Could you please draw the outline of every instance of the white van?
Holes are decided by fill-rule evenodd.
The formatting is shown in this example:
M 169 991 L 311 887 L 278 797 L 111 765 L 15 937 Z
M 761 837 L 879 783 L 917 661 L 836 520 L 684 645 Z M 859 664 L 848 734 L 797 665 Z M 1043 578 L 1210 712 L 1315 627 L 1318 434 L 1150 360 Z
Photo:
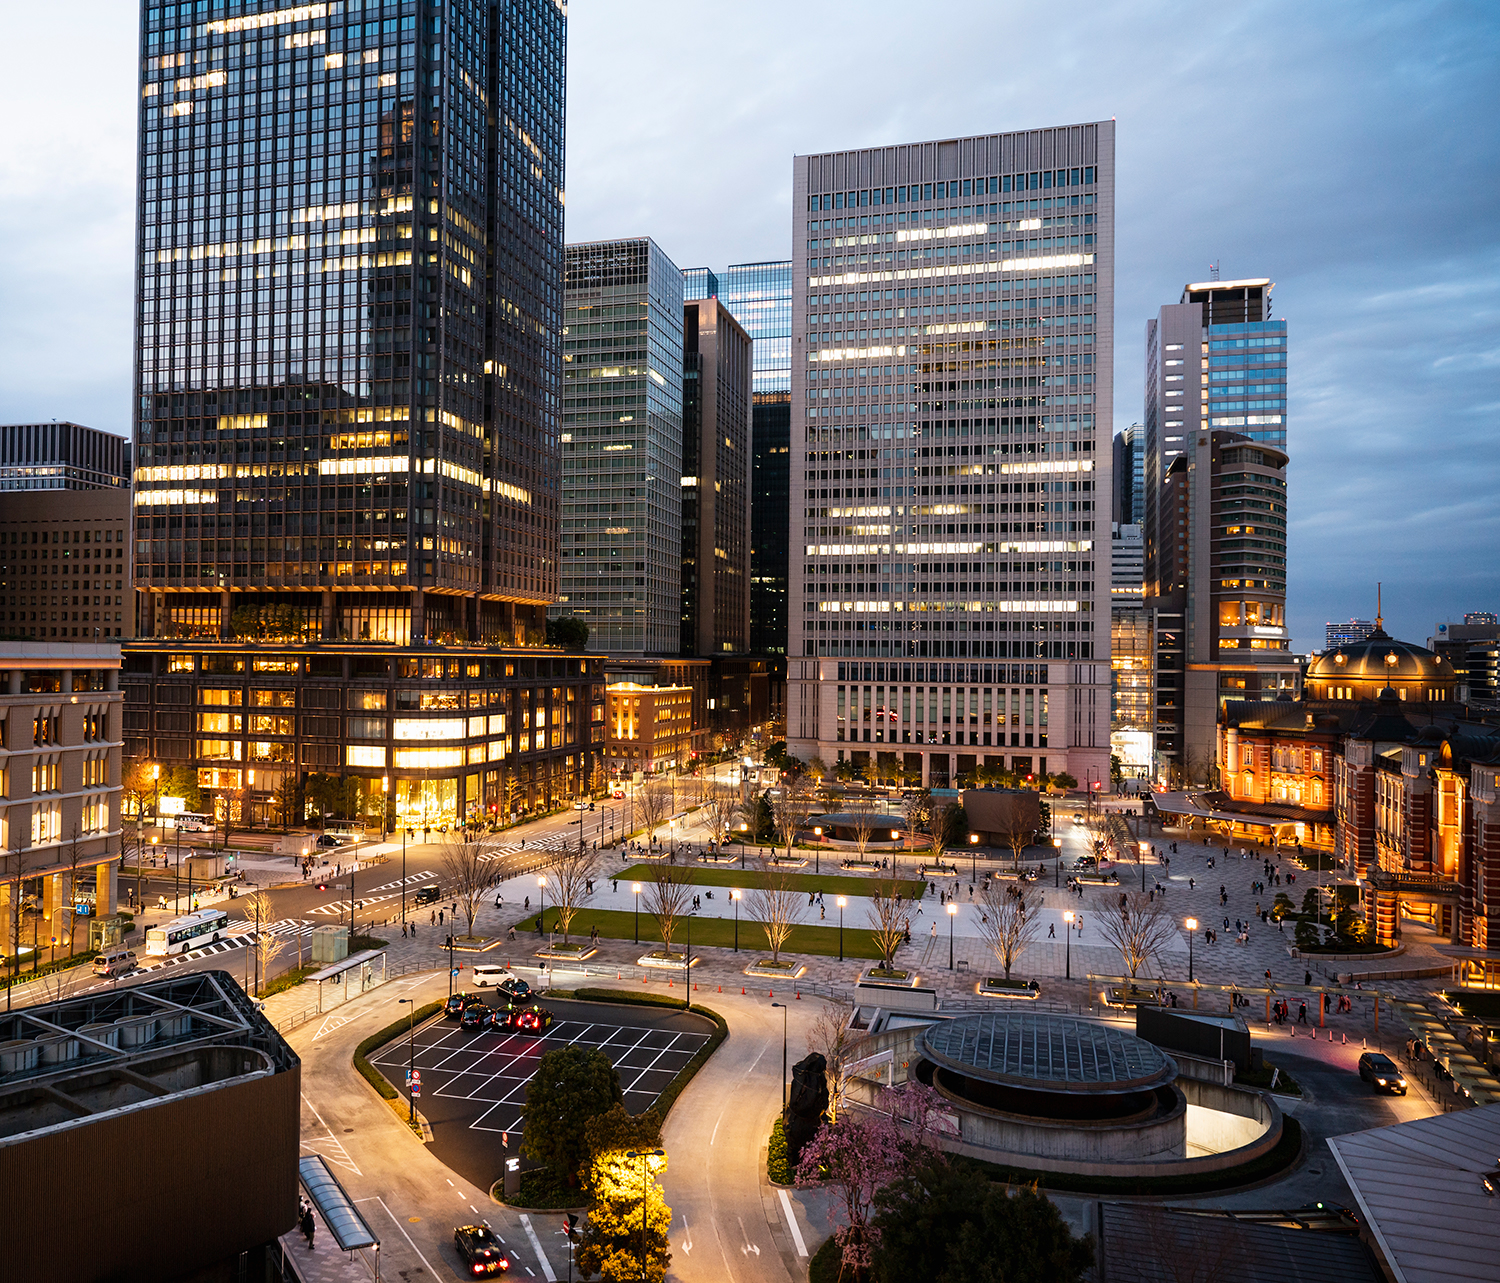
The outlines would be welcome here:
M 127 973 L 135 969 L 137 962 L 135 951 L 125 948 L 119 948 L 98 953 L 91 964 L 96 975 L 110 977 Z
M 472 982 L 476 987 L 497 986 L 513 974 L 506 966 L 494 964 L 479 964 L 472 967 Z

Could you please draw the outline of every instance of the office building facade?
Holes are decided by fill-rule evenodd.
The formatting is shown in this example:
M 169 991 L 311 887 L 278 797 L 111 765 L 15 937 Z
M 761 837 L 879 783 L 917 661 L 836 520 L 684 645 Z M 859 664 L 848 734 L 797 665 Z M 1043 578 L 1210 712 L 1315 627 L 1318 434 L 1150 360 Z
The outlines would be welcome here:
M 1155 661 L 1158 774 L 1171 782 L 1207 784 L 1216 774 L 1214 723 L 1223 700 L 1273 698 L 1300 685 L 1285 625 L 1286 563 L 1287 326 L 1273 317 L 1270 279 L 1188 283 L 1176 304 L 1166 305 L 1147 323 L 1145 385 L 1145 592 L 1159 636 Z
M 683 655 L 713 656 L 749 650 L 750 617 L 752 341 L 719 299 L 707 298 L 683 304 L 683 425 L 681 495 L 681 601 L 680 648 Z
M 0 425 L 0 551 L 0 637 L 64 642 L 121 639 L 134 635 L 135 606 L 129 536 L 132 524 L 128 443 L 116 435 L 69 423 Z
M 961 781 L 983 763 L 1026 772 L 1069 773 L 1087 786 L 1109 780 L 1109 563 L 1107 543 L 1111 467 L 1114 123 L 1100 123 L 799 157 L 794 160 L 791 406 L 788 745 L 797 756 L 863 760 L 875 778 L 894 778 L 898 769 L 935 786 Z
M 464 0 L 435 20 L 407 0 L 375 13 L 314 4 L 255 13 L 237 3 L 193 16 L 159 5 L 142 6 L 135 437 L 136 578 L 153 635 L 218 636 L 238 610 L 289 613 L 309 638 L 510 643 L 541 627 L 556 586 L 562 248 L 565 15 L 547 0 L 495 6 Z
M 1329 622 L 1325 624 L 1325 649 L 1331 649 L 1342 646 L 1366 640 L 1375 630 L 1375 624 L 1371 621 L 1352 618 L 1342 623 Z
M 613 654 L 677 654 L 680 648 L 683 313 L 682 272 L 649 237 L 567 246 L 563 471 L 562 590 L 553 615 L 574 615 L 590 627 L 589 649 Z
M 347 649 L 365 647 L 391 681 L 420 680 L 433 643 L 443 644 L 442 678 L 484 683 L 483 706 L 511 680 L 489 666 L 565 663 L 533 657 L 558 588 L 566 13 L 548 0 L 498 5 L 459 0 L 438 14 L 407 0 L 380 9 L 315 4 L 257 11 L 235 2 L 191 15 L 184 6 L 142 6 L 135 436 L 135 573 L 145 637 L 129 658 L 133 747 L 167 768 L 193 763 L 217 810 L 254 818 L 286 784 L 318 771 L 356 779 L 363 797 L 388 791 L 396 819 L 476 820 L 518 776 L 542 781 L 541 796 L 573 793 L 591 774 L 591 741 L 567 736 L 566 702 L 589 706 L 587 673 L 549 674 L 545 709 L 563 705 L 557 733 L 519 735 L 520 705 L 477 724 L 439 715 L 455 705 L 404 705 L 427 728 L 399 746 L 351 734 L 340 686 L 323 683 L 349 667 Z
M 33 490 L 128 489 L 130 485 L 130 444 L 118 435 L 67 422 L 52 422 L 40 424 L 0 424 L 0 491 Z
M 1140 525 L 1144 519 L 1144 491 L 1145 435 L 1143 423 L 1133 423 L 1125 430 L 1115 434 L 1113 464 L 1113 521 L 1123 525 Z

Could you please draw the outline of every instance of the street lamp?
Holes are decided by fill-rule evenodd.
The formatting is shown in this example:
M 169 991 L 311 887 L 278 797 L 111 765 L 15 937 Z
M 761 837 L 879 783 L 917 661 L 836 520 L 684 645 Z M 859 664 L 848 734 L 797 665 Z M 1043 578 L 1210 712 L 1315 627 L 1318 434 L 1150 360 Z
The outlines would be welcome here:
M 640 894 L 643 888 L 641 882 L 632 882 L 632 891 L 635 898 L 635 915 L 634 944 L 639 945 L 639 900 Z
M 153 810 L 152 817 L 154 825 L 159 828 L 159 786 L 160 768 L 159 764 L 153 764 L 151 769 L 153 782 Z
M 1193 962 L 1193 940 L 1194 934 L 1199 925 L 1196 918 L 1189 917 L 1185 921 L 1185 926 L 1189 933 L 1190 966 L 1189 971 L 1189 982 L 1192 983 L 1194 979 Z
M 1052 843 L 1055 849 L 1055 855 L 1054 870 L 1055 874 L 1054 881 L 1055 888 L 1060 887 L 1060 869 L 1062 838 L 1058 836 L 1052 839 Z
M 787 1102 L 787 1007 L 783 1003 L 772 1002 L 771 1007 L 783 1009 L 783 1103 L 782 1110 L 784 1116 Z
M 739 912 L 739 904 L 742 897 L 742 891 L 738 888 L 731 888 L 730 892 L 731 898 L 734 904 L 735 914 L 734 941 L 734 952 L 738 953 L 738 934 Z
M 626 1155 L 628 1159 L 640 1159 L 642 1163 L 642 1234 L 640 1258 L 641 1276 L 644 1280 L 646 1276 L 645 1258 L 647 1245 L 647 1167 L 651 1158 L 665 1156 L 663 1150 L 659 1148 L 647 1151 L 628 1151 Z
M 1138 863 L 1140 867 L 1141 875 L 1141 889 L 1144 894 L 1146 889 L 1145 874 L 1145 855 L 1148 848 L 1149 844 L 1145 842 L 1139 842 L 1137 845 Z
M 814 831 L 816 841 L 815 844 L 815 874 L 820 873 L 820 864 L 821 842 L 823 835 L 823 830 L 821 826 L 815 826 Z
M 382 845 L 387 835 L 387 826 L 389 783 L 389 776 L 382 776 L 381 785 L 382 798 L 381 803 L 381 839 Z
M 950 962 L 949 967 L 950 971 L 954 970 L 954 921 L 957 911 L 957 905 L 951 901 L 945 906 L 950 919 Z
M 971 883 L 977 883 L 977 845 L 979 841 L 979 833 L 971 833 L 969 836 L 969 842 L 971 846 Z
M 536 880 L 539 888 L 540 902 L 541 907 L 540 912 L 540 919 L 542 930 L 545 931 L 545 899 L 546 879 L 544 875 L 538 875 Z
M 398 1004 L 408 1004 L 412 1007 L 409 1016 L 409 1063 L 407 1080 L 409 1104 L 409 1124 L 415 1126 L 415 1099 L 412 1092 L 414 1068 L 414 1024 L 415 1002 L 414 998 L 399 998 Z
M 1072 911 L 1065 911 L 1063 915 L 1065 922 L 1065 979 L 1071 979 L 1070 962 L 1071 933 L 1077 915 Z
M 843 920 L 844 910 L 847 904 L 847 898 L 841 895 L 836 898 L 836 902 L 839 909 L 840 918 L 839 929 L 839 960 L 844 961 L 844 949 Z

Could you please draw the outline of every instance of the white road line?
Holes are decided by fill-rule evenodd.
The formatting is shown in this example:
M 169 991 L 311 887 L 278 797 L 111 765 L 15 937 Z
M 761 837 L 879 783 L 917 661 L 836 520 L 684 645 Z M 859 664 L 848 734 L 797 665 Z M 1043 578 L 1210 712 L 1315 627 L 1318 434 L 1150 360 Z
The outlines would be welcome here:
M 417 1247 L 405 1229 L 394 1215 L 381 1197 L 375 1196 L 373 1201 L 379 1202 L 388 1215 L 396 1225 L 425 1267 L 434 1278 L 438 1277 L 430 1264 Z M 355 1201 L 371 1201 L 373 1200 L 357 1200 Z
M 538 1237 L 533 1229 L 528 1215 L 522 1214 L 520 1218 L 523 1227 L 540 1263 L 545 1278 L 551 1283 L 556 1283 L 556 1277 L 548 1261 L 543 1252 Z
M 794 1210 L 786 1189 L 778 1189 L 780 1199 L 796 1248 L 799 1257 L 808 1257 L 808 1252 L 797 1221 Z

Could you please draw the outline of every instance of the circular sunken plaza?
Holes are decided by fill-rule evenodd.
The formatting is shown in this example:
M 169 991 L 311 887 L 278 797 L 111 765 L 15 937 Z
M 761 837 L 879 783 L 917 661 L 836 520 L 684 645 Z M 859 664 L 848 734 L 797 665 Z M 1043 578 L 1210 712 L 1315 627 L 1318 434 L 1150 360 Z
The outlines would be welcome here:
M 961 1135 L 967 1144 L 1012 1154 L 1090 1162 L 1116 1162 L 1185 1156 L 1188 1103 L 1177 1083 L 1178 1065 L 1159 1048 L 1115 1026 L 1033 1011 L 997 1011 L 938 1021 L 923 1029 L 916 1043 L 918 1077 L 938 1089 L 958 1115 Z

